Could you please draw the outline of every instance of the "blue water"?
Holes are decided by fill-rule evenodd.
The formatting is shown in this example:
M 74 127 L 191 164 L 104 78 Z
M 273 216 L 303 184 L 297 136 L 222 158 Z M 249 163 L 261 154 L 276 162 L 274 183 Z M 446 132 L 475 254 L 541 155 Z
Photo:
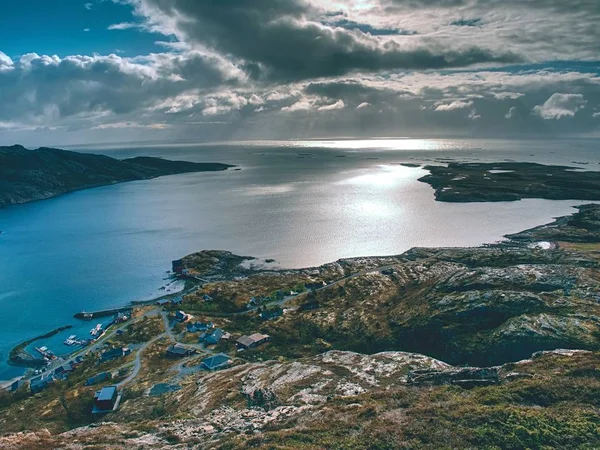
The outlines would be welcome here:
M 400 162 L 430 162 L 440 157 L 464 160 L 500 160 L 507 159 L 562 163 L 589 161 L 586 170 L 599 168 L 598 141 L 447 141 L 359 143 L 351 142 L 286 142 L 225 145 L 184 145 L 98 149 L 80 148 L 120 158 L 143 154 L 196 161 L 217 161 L 239 165 L 241 171 L 187 174 L 85 190 L 46 200 L 0 210 L 0 323 L 0 380 L 11 379 L 24 371 L 5 364 L 10 349 L 19 342 L 69 323 L 76 327 L 35 345 L 47 345 L 58 354 L 69 351 L 61 342 L 71 333 L 86 338 L 93 323 L 72 319 L 74 312 L 120 306 L 132 300 L 145 299 L 158 295 L 172 260 L 201 249 L 222 249 L 262 258 L 275 258 L 282 267 L 303 267 L 317 265 L 344 257 L 398 254 L 414 246 L 453 246 L 476 245 L 501 239 L 503 235 L 548 222 L 554 217 L 571 213 L 571 207 L 581 202 L 532 200 L 491 204 L 449 204 L 434 202 L 432 188 L 416 180 L 427 172 L 396 165 Z

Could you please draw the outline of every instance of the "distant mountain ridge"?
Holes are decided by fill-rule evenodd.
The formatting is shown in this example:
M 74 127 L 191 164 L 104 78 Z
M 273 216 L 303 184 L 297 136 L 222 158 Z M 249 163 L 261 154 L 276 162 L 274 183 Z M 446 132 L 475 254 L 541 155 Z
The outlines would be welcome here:
M 120 160 L 103 155 L 81 153 L 52 148 L 43 147 L 36 150 L 29 150 L 20 145 L 0 147 L 0 207 L 49 198 L 72 191 L 122 182 L 154 178 L 160 176 L 191 172 L 212 171 L 222 171 L 234 166 L 218 163 L 197 163 L 182 161 L 173 161 L 151 157 L 138 157 Z

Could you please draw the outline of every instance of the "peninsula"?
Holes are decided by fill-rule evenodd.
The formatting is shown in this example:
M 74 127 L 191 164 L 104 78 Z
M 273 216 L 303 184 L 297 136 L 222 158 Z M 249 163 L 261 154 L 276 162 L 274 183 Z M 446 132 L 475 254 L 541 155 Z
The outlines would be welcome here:
M 51 148 L 40 148 L 36 150 L 29 150 L 19 145 L 0 147 L 0 207 L 46 199 L 72 191 L 122 182 L 154 178 L 161 176 L 191 172 L 222 171 L 234 166 L 218 163 L 197 163 L 181 161 L 173 161 L 151 157 L 138 157 L 121 160 L 102 155 L 82 153 Z
M 600 200 L 600 172 L 565 166 L 546 165 L 535 163 L 508 162 L 490 163 L 467 163 L 451 162 L 447 166 L 437 165 L 428 165 L 423 168 L 431 173 L 418 180 L 429 184 L 434 188 L 436 200 L 444 202 L 488 202 L 515 201 L 527 198 L 535 198 L 555 200 Z

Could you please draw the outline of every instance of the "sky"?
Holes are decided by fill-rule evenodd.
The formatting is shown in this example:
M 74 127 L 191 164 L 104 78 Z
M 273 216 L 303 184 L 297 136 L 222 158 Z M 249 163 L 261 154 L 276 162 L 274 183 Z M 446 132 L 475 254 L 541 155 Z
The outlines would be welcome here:
M 360 137 L 537 137 L 568 136 L 600 137 L 600 0 L 71 0 L 6 0 L 0 4 L 0 146 L 16 143 L 32 146 L 128 142 L 196 141 Z

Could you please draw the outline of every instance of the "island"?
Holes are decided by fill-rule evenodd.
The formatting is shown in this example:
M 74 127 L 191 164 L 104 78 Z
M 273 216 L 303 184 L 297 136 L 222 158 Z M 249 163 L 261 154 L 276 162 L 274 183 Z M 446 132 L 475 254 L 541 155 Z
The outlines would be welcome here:
M 75 152 L 51 148 L 40 148 L 36 150 L 29 150 L 19 145 L 0 147 L 0 207 L 45 199 L 77 190 L 128 181 L 148 179 L 168 175 L 192 172 L 223 171 L 235 166 L 218 163 L 198 163 L 182 161 L 172 161 L 160 158 L 148 157 L 137 157 L 121 160 L 102 155 Z
M 597 412 L 600 373 L 600 205 L 586 205 L 552 223 L 509 236 L 504 242 L 472 248 L 416 248 L 397 256 L 349 258 L 306 269 L 273 269 L 272 263 L 217 250 L 197 252 L 172 262 L 172 275 L 186 281 L 186 291 L 133 307 L 131 317 L 116 320 L 93 343 L 62 361 L 51 362 L 41 375 L 28 375 L 0 395 L 0 448 L 112 448 L 320 449 L 325 448 L 371 449 L 510 448 L 600 448 L 600 419 Z
M 436 200 L 444 202 L 490 202 L 515 201 L 527 198 L 537 198 L 555 200 L 600 200 L 600 172 L 565 166 L 547 165 L 535 163 L 507 162 L 491 163 L 469 163 L 451 162 L 447 165 L 428 165 L 423 168 L 431 172 L 418 180 L 434 187 Z

